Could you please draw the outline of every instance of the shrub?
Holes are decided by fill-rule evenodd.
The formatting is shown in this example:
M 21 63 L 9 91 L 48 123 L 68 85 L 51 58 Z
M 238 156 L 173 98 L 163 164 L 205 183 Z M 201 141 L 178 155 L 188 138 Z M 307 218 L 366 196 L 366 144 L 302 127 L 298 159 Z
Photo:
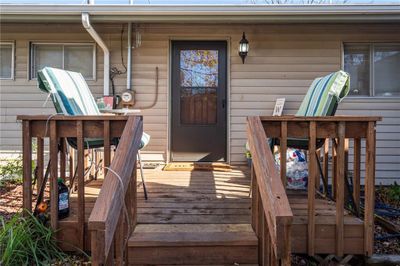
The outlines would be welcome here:
M 23 158 L 19 157 L 17 159 L 13 159 L 9 160 L 4 164 L 0 166 L 0 186 L 2 186 L 6 183 L 21 184 L 22 182 L 23 168 L 22 163 L 22 159 Z

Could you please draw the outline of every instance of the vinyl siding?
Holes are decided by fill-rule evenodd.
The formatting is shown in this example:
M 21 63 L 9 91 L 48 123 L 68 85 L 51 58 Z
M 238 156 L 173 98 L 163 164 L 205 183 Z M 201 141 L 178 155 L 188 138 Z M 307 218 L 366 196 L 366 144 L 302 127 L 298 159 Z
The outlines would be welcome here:
M 310 84 L 315 77 L 325 75 L 341 68 L 342 42 L 400 42 L 400 24 L 372 25 L 367 24 L 313 25 L 280 25 L 276 24 L 240 25 L 141 24 L 140 29 L 142 36 L 142 47 L 133 50 L 132 86 L 136 91 L 137 107 L 148 105 L 153 101 L 155 86 L 155 67 L 159 67 L 159 100 L 153 109 L 143 110 L 145 131 L 151 134 L 152 140 L 146 150 L 153 153 L 162 153 L 165 159 L 168 150 L 169 60 L 169 48 L 171 40 L 226 40 L 229 44 L 229 120 L 229 139 L 230 159 L 232 163 L 244 163 L 244 147 L 246 140 L 245 123 L 247 115 L 271 115 L 277 97 L 286 97 L 284 113 L 291 114 L 296 112 Z M 92 41 L 89 35 L 78 25 L 30 25 L 28 32 L 25 25 L 2 25 L 2 40 L 16 40 L 16 81 L 1 81 L 1 98 L 0 143 L 2 151 L 20 149 L 20 125 L 15 122 L 15 115 L 29 113 L 34 114 L 53 113 L 52 103 L 47 103 L 45 108 L 41 107 L 46 98 L 36 87 L 36 81 L 27 81 L 28 41 L 60 41 L 77 42 Z M 377 126 L 377 183 L 392 183 L 400 174 L 400 98 L 354 98 L 348 97 L 339 105 L 338 114 L 361 115 L 379 115 L 385 118 Z M 111 64 L 121 69 L 120 42 L 121 25 L 94 25 L 111 50 Z M 102 92 L 102 50 L 97 48 L 97 80 L 88 82 L 94 94 L 98 97 Z M 238 43 L 244 30 L 250 43 L 250 51 L 244 65 L 237 53 Z M 117 92 L 124 91 L 126 82 L 126 75 L 121 75 L 115 82 Z M 126 57 L 126 36 L 124 36 L 124 52 Z

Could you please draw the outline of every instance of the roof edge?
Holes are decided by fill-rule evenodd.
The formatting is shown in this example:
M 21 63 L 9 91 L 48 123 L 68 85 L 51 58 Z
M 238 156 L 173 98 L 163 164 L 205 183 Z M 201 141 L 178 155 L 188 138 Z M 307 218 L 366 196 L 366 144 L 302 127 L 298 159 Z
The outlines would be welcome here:
M 93 16 L 94 21 L 155 21 L 159 22 L 166 21 L 170 22 L 175 21 L 191 21 L 196 22 L 203 21 L 243 21 L 248 20 L 253 21 L 271 21 L 272 19 L 311 21 L 327 21 L 338 20 L 359 21 L 366 20 L 379 22 L 396 21 L 400 21 L 400 5 L 391 4 L 335 5 L 70 5 L 26 4 L 0 4 L 1 21 L 5 22 L 26 21 L 29 19 L 47 21 L 75 21 L 79 19 L 82 12 L 86 12 Z

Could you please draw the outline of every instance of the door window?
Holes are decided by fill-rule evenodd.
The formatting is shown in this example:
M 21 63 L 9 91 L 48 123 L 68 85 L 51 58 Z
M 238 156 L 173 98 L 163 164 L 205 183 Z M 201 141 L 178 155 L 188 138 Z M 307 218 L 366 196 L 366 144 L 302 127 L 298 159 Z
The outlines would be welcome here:
M 181 109 L 180 116 L 181 124 L 186 125 L 202 125 L 217 124 L 217 98 L 218 76 L 218 50 L 181 50 L 180 53 L 179 71 L 180 75 L 180 105 Z

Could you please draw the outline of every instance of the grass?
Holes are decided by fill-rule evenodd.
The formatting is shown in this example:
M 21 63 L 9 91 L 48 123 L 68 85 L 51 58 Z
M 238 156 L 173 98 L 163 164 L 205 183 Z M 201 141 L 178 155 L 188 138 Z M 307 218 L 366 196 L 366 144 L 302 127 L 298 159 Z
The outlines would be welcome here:
M 0 219 L 0 265 L 48 265 L 57 261 L 64 261 L 68 259 L 68 256 L 60 250 L 54 237 L 54 231 L 47 227 L 40 221 L 31 214 L 24 217 L 20 214 L 16 214 L 11 220 L 6 223 L 1 216 Z

